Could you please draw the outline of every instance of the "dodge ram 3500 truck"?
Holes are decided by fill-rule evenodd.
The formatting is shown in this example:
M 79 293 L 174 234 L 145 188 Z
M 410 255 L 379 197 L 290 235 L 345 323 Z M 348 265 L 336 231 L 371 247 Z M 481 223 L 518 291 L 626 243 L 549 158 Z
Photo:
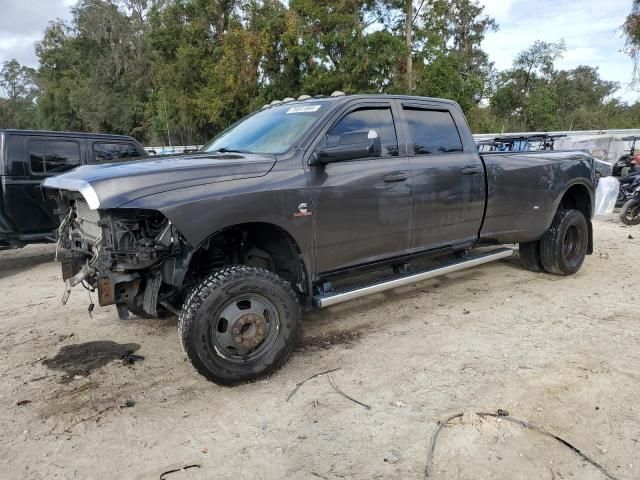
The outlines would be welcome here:
M 577 272 L 591 250 L 595 176 L 593 158 L 582 152 L 541 151 L 479 154 L 460 107 L 454 102 L 430 98 L 378 95 L 353 95 L 308 98 L 271 104 L 229 127 L 195 154 L 173 158 L 150 159 L 120 164 L 83 166 L 43 182 L 48 195 L 57 199 L 61 218 L 58 252 L 67 289 L 81 283 L 97 290 L 100 306 L 116 304 L 121 319 L 132 313 L 149 318 L 173 312 L 179 316 L 179 334 L 187 356 L 199 373 L 219 384 L 231 384 L 254 379 L 281 366 L 292 351 L 300 334 L 302 309 L 326 306 L 513 255 L 513 248 L 487 246 L 519 243 L 519 255 L 526 269 L 565 276 Z M 442 262 L 421 270 L 413 267 L 418 257 Z M 362 284 L 363 271 L 372 279 Z

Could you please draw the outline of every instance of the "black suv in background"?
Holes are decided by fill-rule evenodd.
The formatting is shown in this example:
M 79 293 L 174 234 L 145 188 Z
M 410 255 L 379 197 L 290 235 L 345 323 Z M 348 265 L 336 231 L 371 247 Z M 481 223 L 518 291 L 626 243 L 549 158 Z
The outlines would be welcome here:
M 44 200 L 39 186 L 45 178 L 59 174 L 81 165 L 108 163 L 143 157 L 146 153 L 141 145 L 134 139 L 128 136 L 82 133 L 16 130 L 0 130 L 0 249 L 21 247 L 28 243 L 41 243 L 55 240 L 55 231 L 59 224 L 58 215 L 54 213 L 56 206 L 54 201 Z

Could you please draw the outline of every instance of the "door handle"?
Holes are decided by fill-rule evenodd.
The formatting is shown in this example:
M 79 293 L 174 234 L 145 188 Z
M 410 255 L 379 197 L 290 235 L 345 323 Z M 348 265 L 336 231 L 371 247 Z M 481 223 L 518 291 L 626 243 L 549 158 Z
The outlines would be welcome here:
M 481 173 L 481 168 L 478 166 L 466 166 L 461 169 L 461 173 L 464 175 L 473 175 Z
M 399 182 L 406 181 L 408 178 L 408 174 L 405 172 L 396 172 L 385 175 L 383 178 L 386 183 Z

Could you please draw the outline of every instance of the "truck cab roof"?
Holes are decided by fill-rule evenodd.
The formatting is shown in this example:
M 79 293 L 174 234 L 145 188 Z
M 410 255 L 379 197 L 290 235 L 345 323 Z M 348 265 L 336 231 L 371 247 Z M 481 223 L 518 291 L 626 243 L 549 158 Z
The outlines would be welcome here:
M 265 105 L 264 108 L 286 104 L 305 104 L 319 101 L 335 103 L 336 105 L 346 103 L 355 100 L 400 100 L 439 103 L 457 107 L 457 103 L 451 100 L 432 97 L 426 97 L 405 95 L 385 94 L 345 94 L 343 95 L 333 95 L 329 96 L 323 95 L 318 95 L 303 99 L 283 101 L 275 101 L 270 104 Z

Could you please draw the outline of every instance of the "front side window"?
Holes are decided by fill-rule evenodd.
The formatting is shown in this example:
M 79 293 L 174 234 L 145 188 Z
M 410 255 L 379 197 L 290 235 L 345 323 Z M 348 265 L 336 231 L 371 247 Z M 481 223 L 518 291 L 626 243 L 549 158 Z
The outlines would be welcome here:
M 463 149 L 461 140 L 456 126 L 451 114 L 447 111 L 412 109 L 405 109 L 404 114 L 408 124 L 409 145 L 415 155 L 423 155 L 456 152 L 461 152 Z
M 31 172 L 39 174 L 52 175 L 61 173 L 80 165 L 80 151 L 79 146 L 76 142 L 70 141 L 47 141 L 37 140 L 35 141 L 30 141 L 28 147 Z
M 391 109 L 387 108 L 370 108 L 360 109 L 349 113 L 340 119 L 327 135 L 326 146 L 334 146 L 338 144 L 341 135 L 347 133 L 374 130 L 378 133 L 382 146 L 382 157 L 398 156 L 398 142 Z
M 94 143 L 93 148 L 94 155 L 96 163 L 103 163 L 114 162 L 122 159 L 135 158 L 141 156 L 140 152 L 131 143 Z

